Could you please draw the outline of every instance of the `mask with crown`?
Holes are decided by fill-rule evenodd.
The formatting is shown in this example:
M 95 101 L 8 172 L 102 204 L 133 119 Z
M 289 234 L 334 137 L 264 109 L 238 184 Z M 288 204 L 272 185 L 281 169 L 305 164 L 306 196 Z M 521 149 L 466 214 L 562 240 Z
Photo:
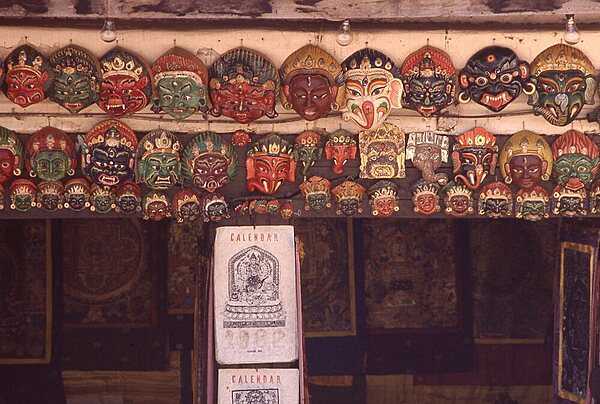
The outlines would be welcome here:
M 139 142 L 136 159 L 137 163 L 136 172 L 136 181 L 144 184 L 151 189 L 160 190 L 165 190 L 181 183 L 181 156 L 180 158 L 181 145 L 177 137 L 172 133 L 166 130 L 161 129 L 157 129 L 150 132 Z

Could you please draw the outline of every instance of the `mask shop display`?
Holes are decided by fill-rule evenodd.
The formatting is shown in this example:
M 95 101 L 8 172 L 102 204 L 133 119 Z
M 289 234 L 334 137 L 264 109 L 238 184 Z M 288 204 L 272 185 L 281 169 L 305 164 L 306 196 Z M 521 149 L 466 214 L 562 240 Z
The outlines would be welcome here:
M 228 205 L 225 199 L 222 195 L 218 193 L 207 194 L 203 195 L 200 201 L 201 209 L 204 222 L 219 222 L 223 220 L 231 218 Z
M 161 129 L 157 129 L 150 132 L 141 139 L 137 147 L 136 162 L 136 180 L 150 188 L 156 190 L 166 190 L 182 182 L 182 164 L 180 154 L 182 147 L 176 135 L 166 130 Z
M 6 71 L 4 92 L 7 98 L 12 102 L 24 108 L 42 101 L 47 97 L 52 81 L 53 73 L 46 57 L 31 45 L 25 44 L 14 49 L 5 59 L 5 65 Z
M 343 129 L 339 129 L 328 135 L 324 148 L 325 158 L 332 161 L 332 170 L 335 174 L 340 175 L 344 173 L 344 168 L 348 161 L 356 159 L 358 150 L 358 146 L 355 135 Z
M 478 189 L 488 176 L 494 174 L 498 155 L 498 147 L 496 144 L 496 137 L 483 128 L 477 127 L 456 137 L 452 153 L 454 180 L 462 183 L 472 190 Z
M 11 202 L 10 207 L 12 210 L 16 210 L 20 212 L 26 212 L 37 206 L 36 196 L 37 194 L 37 187 L 32 181 L 24 179 L 17 179 L 13 181 L 8 190 L 10 201 Z
M 412 160 L 414 166 L 421 171 L 422 177 L 425 182 L 431 183 L 435 182 L 442 186 L 448 183 L 448 175 L 444 173 L 435 173 L 436 170 L 441 167 L 443 163 L 447 163 L 449 155 L 449 137 L 441 135 L 432 132 L 415 132 L 409 133 L 406 151 L 406 160 Z
M 445 213 L 450 216 L 458 217 L 462 217 L 470 215 L 474 213 L 474 201 L 472 195 L 472 191 L 462 183 L 451 182 L 444 187 L 442 191 L 444 198 Z
M 515 217 L 519 219 L 524 219 L 530 221 L 537 221 L 548 218 L 550 209 L 549 194 L 544 188 L 539 185 L 536 185 L 532 187 L 519 189 L 515 197 Z
M 554 162 L 551 149 L 549 145 L 543 137 L 530 131 L 523 130 L 516 133 L 509 138 L 504 144 L 499 156 L 499 166 L 502 177 L 507 184 L 513 183 L 520 188 L 527 189 L 535 187 L 540 185 L 542 181 L 548 181 L 551 175 Z
M 423 215 L 431 215 L 435 213 L 440 212 L 441 208 L 440 203 L 440 186 L 436 183 L 430 183 L 421 180 L 413 187 L 412 196 L 413 207 L 414 212 Z
M 171 217 L 172 213 L 170 203 L 167 195 L 158 191 L 153 191 L 143 196 L 142 202 L 143 220 L 158 221 Z
M 66 209 L 70 209 L 74 211 L 81 211 L 90 207 L 91 205 L 90 201 L 91 193 L 89 182 L 84 178 L 73 178 L 65 182 L 64 187 L 64 206 Z
M 511 189 L 503 182 L 495 181 L 482 187 L 479 197 L 479 203 L 478 208 L 480 216 L 486 216 L 494 219 L 512 216 L 513 212 L 513 198 Z
M 176 192 L 173 197 L 172 205 L 174 217 L 178 223 L 189 222 L 194 222 L 202 216 L 201 204 L 198 195 L 190 189 L 185 189 L 185 188 Z
M 48 126 L 41 129 L 28 137 L 26 148 L 27 152 L 26 167 L 31 177 L 36 177 L 44 181 L 59 181 L 68 176 L 74 176 L 77 165 L 77 158 L 75 144 L 71 136 L 59 129 Z
M 321 143 L 321 135 L 317 132 L 311 130 L 307 130 L 299 134 L 295 139 L 294 155 L 297 162 L 300 166 L 302 175 L 305 179 L 307 177 L 309 169 L 314 165 L 314 163 L 322 158 L 323 151 L 323 147 Z
M 264 136 L 252 144 L 251 148 L 247 152 L 246 166 L 247 176 L 247 189 L 251 192 L 255 190 L 268 195 L 274 194 L 285 181 L 292 183 L 295 181 L 296 166 L 296 162 L 293 155 L 293 148 L 291 144 L 276 134 L 272 133 Z
M 305 200 L 305 210 L 309 211 L 310 210 L 317 211 L 331 207 L 331 182 L 327 179 L 317 176 L 313 176 L 301 183 L 299 187 L 302 194 Z
M 373 216 L 384 217 L 389 217 L 400 210 L 398 195 L 398 188 L 396 184 L 391 181 L 385 180 L 381 180 L 368 189 L 369 200 L 371 208 L 371 213 Z
M 42 181 L 37 186 L 37 207 L 50 212 L 53 212 L 63 208 L 64 204 L 64 185 L 59 181 Z
M 22 174 L 24 159 L 24 150 L 23 145 L 16 133 L 4 127 L 0 127 L 0 185 L 4 185 L 15 176 L 19 176 Z
M 97 184 L 93 184 L 91 188 L 90 203 L 91 205 L 89 209 L 93 212 L 103 214 L 109 213 L 114 209 L 116 209 L 116 197 L 113 190 L 111 188 L 103 186 Z
M 367 190 L 361 185 L 355 182 L 349 181 L 345 181 L 332 189 L 331 193 L 335 197 L 336 203 L 336 215 L 354 216 L 363 212 L 362 205 Z
M 359 132 L 360 168 L 360 178 L 369 179 L 382 179 L 405 178 L 405 141 L 404 134 L 399 127 L 391 123 L 385 122 L 377 129 Z
M 131 214 L 141 212 L 142 191 L 139 185 L 131 181 L 127 181 L 117 187 L 115 191 L 115 212 L 120 213 Z

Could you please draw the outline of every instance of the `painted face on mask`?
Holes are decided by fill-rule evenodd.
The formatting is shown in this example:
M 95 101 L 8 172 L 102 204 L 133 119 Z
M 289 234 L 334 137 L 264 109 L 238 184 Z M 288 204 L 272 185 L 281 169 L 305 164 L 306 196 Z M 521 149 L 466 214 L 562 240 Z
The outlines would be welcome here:
M 528 131 L 520 131 L 511 136 L 504 144 L 499 156 L 501 174 L 507 184 L 515 183 L 520 188 L 529 189 L 541 184 L 541 182 L 549 180 L 553 165 L 553 159 L 550 147 L 543 137 L 532 132 Z
M 91 189 L 90 202 L 90 211 L 97 213 L 104 214 L 108 213 L 116 208 L 115 195 L 110 188 L 94 184 Z
M 598 146 L 587 136 L 580 132 L 574 130 L 570 130 L 558 137 L 552 145 L 552 152 L 554 159 L 553 175 L 558 184 L 575 191 L 586 187 L 590 185 L 594 179 L 600 168 L 600 162 Z
M 174 195 L 173 200 L 174 217 L 175 217 L 178 223 L 188 222 L 192 222 L 201 217 L 201 210 L 200 201 L 196 193 L 189 189 L 181 189 Z
M 372 216 L 386 217 L 390 216 L 394 213 L 399 211 L 398 192 L 397 186 L 392 181 L 379 181 L 369 189 L 369 194 Z
M 24 108 L 36 103 L 40 102 L 46 98 L 46 93 L 50 85 L 50 70 L 47 59 L 43 55 L 30 45 L 22 45 L 12 51 L 6 59 L 6 84 L 5 93 L 8 99 L 14 103 Z
M 340 175 L 343 174 L 345 165 L 348 161 L 356 159 L 358 148 L 355 136 L 348 132 L 342 129 L 340 129 L 330 134 L 324 148 L 326 160 L 332 160 L 332 171 L 336 174 Z
M 407 57 L 401 68 L 401 73 L 404 89 L 402 100 L 405 107 L 415 110 L 423 116 L 427 117 L 437 114 L 442 110 L 454 103 L 456 91 L 456 70 L 449 56 L 439 49 L 429 46 L 425 46 Z
M 307 130 L 298 135 L 295 140 L 295 144 L 294 153 L 296 161 L 300 163 L 302 170 L 302 175 L 306 177 L 310 168 L 314 165 L 314 163 L 322 158 L 322 152 L 321 137 L 318 132 Z
M 115 208 L 116 212 L 130 214 L 141 211 L 141 190 L 139 186 L 135 183 L 131 181 L 128 181 L 119 186 L 120 187 L 116 190 L 115 201 L 116 206 Z
M 532 105 L 535 113 L 542 116 L 550 123 L 557 126 L 564 126 L 572 122 L 577 116 L 585 104 L 593 105 L 597 82 L 595 78 L 595 69 L 589 58 L 578 49 L 564 44 L 557 44 L 547 49 L 537 56 L 531 64 L 531 81 L 535 88 L 529 97 L 528 103 Z
M 205 222 L 219 222 L 226 219 L 230 218 L 229 208 L 227 203 L 224 197 L 218 193 L 212 194 L 207 194 L 202 197 L 201 202 L 201 207 L 203 214 Z
M 119 48 L 114 48 L 102 57 L 100 61 L 102 72 L 102 80 L 100 86 L 100 94 L 98 104 L 100 108 L 108 114 L 114 117 L 118 117 L 130 114 L 141 110 L 149 103 L 152 90 L 148 69 L 139 57 L 126 50 Z
M 248 153 L 246 161 L 247 177 L 247 189 L 251 192 L 256 190 L 266 194 L 274 194 L 284 182 L 295 182 L 296 162 L 293 156 L 293 148 L 287 141 L 275 134 L 271 134 L 262 138 L 253 144 Z
M 333 188 L 331 192 L 336 199 L 337 206 L 336 211 L 337 215 L 353 216 L 363 212 L 362 205 L 366 192 L 365 188 L 359 184 L 351 181 L 345 181 Z
M 39 178 L 43 181 L 59 181 L 67 176 L 74 175 L 77 164 L 75 148 L 75 144 L 72 138 L 61 130 L 51 127 L 45 127 L 38 131 L 28 138 L 26 147 L 28 154 L 28 158 L 26 163 L 30 176 Z
M 494 175 L 498 154 L 498 149 L 495 136 L 482 128 L 475 128 L 458 136 L 453 147 L 452 157 L 455 180 L 461 182 L 473 191 L 478 188 L 490 174 Z
M 137 181 L 143 183 L 151 189 L 160 190 L 168 189 L 177 184 L 181 183 L 181 159 L 180 155 L 181 145 L 177 137 L 169 131 L 158 129 L 149 133 L 140 141 L 137 152 Z
M 196 136 L 192 140 L 186 147 L 183 154 L 183 170 L 186 181 L 201 189 L 212 193 L 213 192 L 230 182 L 235 175 L 237 170 L 237 158 L 235 150 L 231 144 L 225 142 L 222 137 L 213 132 L 203 132 Z
M 63 208 L 64 200 L 64 187 L 61 182 L 57 181 L 44 181 L 38 184 L 37 207 L 49 211 L 55 211 Z
M 50 99 L 67 109 L 72 113 L 76 113 L 99 100 L 99 86 L 101 79 L 101 69 L 98 61 L 93 55 L 83 48 L 72 45 L 70 45 L 57 51 L 49 57 L 49 63 L 55 75 L 49 94 Z
M 549 212 L 550 208 L 549 203 L 549 196 L 547 192 L 543 187 L 537 185 L 531 188 L 523 188 L 518 191 L 516 195 L 515 214 L 516 218 L 532 221 L 537 221 L 549 217 Z
M 90 207 L 90 190 L 89 183 L 84 178 L 75 178 L 66 182 L 65 187 L 65 202 L 64 206 L 75 211 L 80 211 L 86 208 Z
M 513 203 L 512 192 L 508 186 L 502 182 L 497 181 L 486 185 L 482 188 L 479 199 L 479 215 L 494 218 L 507 217 L 512 215 Z
M 10 185 L 9 192 L 11 204 L 11 209 L 23 212 L 28 212 L 31 208 L 36 206 L 36 198 L 37 188 L 35 184 L 29 180 L 17 179 Z
M 585 188 L 580 188 L 576 190 L 571 188 L 567 185 L 565 186 L 558 184 L 553 191 L 552 204 L 552 211 L 554 215 L 569 217 L 578 216 L 576 215 L 583 216 L 587 214 L 586 206 L 587 196 L 587 192 Z
M 459 81 L 461 88 L 459 100 L 464 103 L 472 100 L 494 112 L 499 112 L 519 96 L 523 89 L 529 94 L 533 91 L 533 86 L 528 84 L 529 74 L 529 63 L 519 59 L 512 49 L 498 46 L 491 46 L 480 50 L 469 59 L 465 67 L 461 72 Z
M 216 116 L 224 115 L 244 124 L 254 121 L 265 115 L 270 118 L 274 118 L 278 115 L 275 111 L 275 103 L 279 89 L 279 80 L 276 68 L 270 61 L 255 51 L 244 48 L 236 48 L 224 53 L 210 68 L 210 95 L 213 107 L 212 114 Z
M 423 215 L 431 215 L 440 211 L 441 209 L 439 202 L 439 191 L 440 189 L 438 185 L 434 183 L 427 183 L 423 181 L 419 181 L 414 187 L 412 199 L 414 207 L 414 212 Z
M 359 146 L 361 162 L 360 167 L 360 178 L 377 179 L 400 178 L 405 178 L 405 146 L 404 135 L 400 129 L 396 125 L 386 122 L 379 128 L 375 130 L 363 131 L 359 133 Z
M 471 214 L 474 212 L 472 193 L 466 186 L 453 182 L 452 182 L 443 189 L 444 195 L 445 211 L 449 216 L 462 217 Z
M 0 127 L 0 185 L 4 184 L 15 176 L 21 175 L 22 171 L 24 156 L 23 145 L 15 133 L 5 128 Z
M 167 199 L 166 195 L 159 192 L 152 192 L 145 195 L 142 203 L 143 209 L 143 218 L 146 220 L 156 221 L 160 221 L 167 218 L 171 216 L 171 212 L 169 200 Z
M 316 176 L 311 177 L 300 185 L 300 190 L 305 199 L 305 210 L 320 210 L 331 206 L 331 198 L 330 191 L 331 185 L 330 181 L 324 178 Z
M 3 184 L 13 176 L 13 172 L 15 165 L 15 156 L 9 151 L 5 149 L 0 149 L 0 185 Z
M 135 134 L 128 126 L 117 120 L 106 120 L 96 125 L 85 137 L 80 139 L 82 150 L 82 169 L 95 184 L 109 187 L 116 186 L 133 177 L 135 154 L 138 143 Z
M 183 120 L 198 111 L 199 107 L 206 108 L 206 98 L 205 89 L 199 86 L 191 79 L 187 77 L 169 77 L 160 80 L 157 85 L 159 93 L 159 105 L 160 109 L 178 120 Z
M 448 154 L 449 142 L 448 137 L 437 134 L 433 132 L 416 132 L 409 134 L 406 152 L 406 159 L 413 161 L 414 166 L 421 171 L 423 179 L 427 182 L 435 182 L 441 185 L 445 185 L 448 181 L 447 174 L 434 172 L 444 163 L 448 163 Z
M 344 72 L 346 93 L 346 104 L 343 119 L 352 121 L 363 129 L 375 129 L 381 126 L 393 108 L 401 108 L 401 100 L 403 88 L 399 70 L 390 58 L 382 53 L 372 49 L 364 48 L 349 56 L 342 64 Z

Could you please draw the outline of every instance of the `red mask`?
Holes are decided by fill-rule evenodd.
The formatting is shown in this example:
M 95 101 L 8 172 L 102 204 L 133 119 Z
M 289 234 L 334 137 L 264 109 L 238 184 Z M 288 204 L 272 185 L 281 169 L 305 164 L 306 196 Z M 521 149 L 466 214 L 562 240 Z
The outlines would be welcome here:
M 144 90 L 148 84 L 148 77 L 145 76 L 136 81 L 131 77 L 124 75 L 114 75 L 103 80 L 100 87 L 100 98 L 98 102 L 99 107 L 112 116 L 121 116 L 141 110 L 148 104 L 149 100 Z
M 342 129 L 340 129 L 330 134 L 324 148 L 326 160 L 333 160 L 333 165 L 332 169 L 335 174 L 341 175 L 344 171 L 344 167 L 348 160 L 355 160 L 358 149 L 357 144 L 352 134 Z
M 0 185 L 4 184 L 7 181 L 13 177 L 14 173 L 13 171 L 15 166 L 15 155 L 9 151 L 4 149 L 0 149 Z
M 276 96 L 275 92 L 267 89 L 261 86 L 254 86 L 247 83 L 229 83 L 211 92 L 211 100 L 216 111 L 223 115 L 231 118 L 242 124 L 246 124 L 256 120 L 265 115 L 271 118 L 276 116 L 274 109 Z
M 26 107 L 42 101 L 45 97 L 44 86 L 48 78 L 48 73 L 45 71 L 41 73 L 25 68 L 15 68 L 8 73 L 6 79 L 6 95 L 11 101 L 22 107 Z
M 295 174 L 296 162 L 289 156 L 258 156 L 254 157 L 248 157 L 246 164 L 247 168 L 247 186 L 249 191 L 257 190 L 265 194 L 272 194 L 277 191 L 284 181 L 294 182 L 295 178 Z

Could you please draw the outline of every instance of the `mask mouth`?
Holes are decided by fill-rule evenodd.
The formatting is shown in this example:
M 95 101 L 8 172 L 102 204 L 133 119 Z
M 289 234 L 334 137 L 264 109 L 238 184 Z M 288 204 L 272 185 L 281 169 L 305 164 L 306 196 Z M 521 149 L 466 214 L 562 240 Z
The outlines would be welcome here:
M 103 173 L 98 177 L 99 181 L 100 182 L 104 185 L 111 186 L 118 184 L 119 180 L 119 178 L 115 176 L 109 175 Z
M 154 182 L 155 185 L 158 186 L 170 186 L 171 184 L 171 177 L 169 176 L 163 177 L 165 176 L 158 176 Z
M 435 106 L 431 106 L 427 107 L 425 106 L 421 106 L 417 108 L 419 109 L 418 110 L 423 116 L 428 117 L 435 113 L 437 109 Z
M 77 112 L 85 107 L 84 106 L 82 103 L 63 103 L 64 107 L 68 109 L 71 112 Z
M 481 99 L 481 103 L 485 105 L 493 111 L 498 112 L 511 101 L 511 96 L 507 91 L 503 91 L 497 94 L 488 93 L 484 93 Z

